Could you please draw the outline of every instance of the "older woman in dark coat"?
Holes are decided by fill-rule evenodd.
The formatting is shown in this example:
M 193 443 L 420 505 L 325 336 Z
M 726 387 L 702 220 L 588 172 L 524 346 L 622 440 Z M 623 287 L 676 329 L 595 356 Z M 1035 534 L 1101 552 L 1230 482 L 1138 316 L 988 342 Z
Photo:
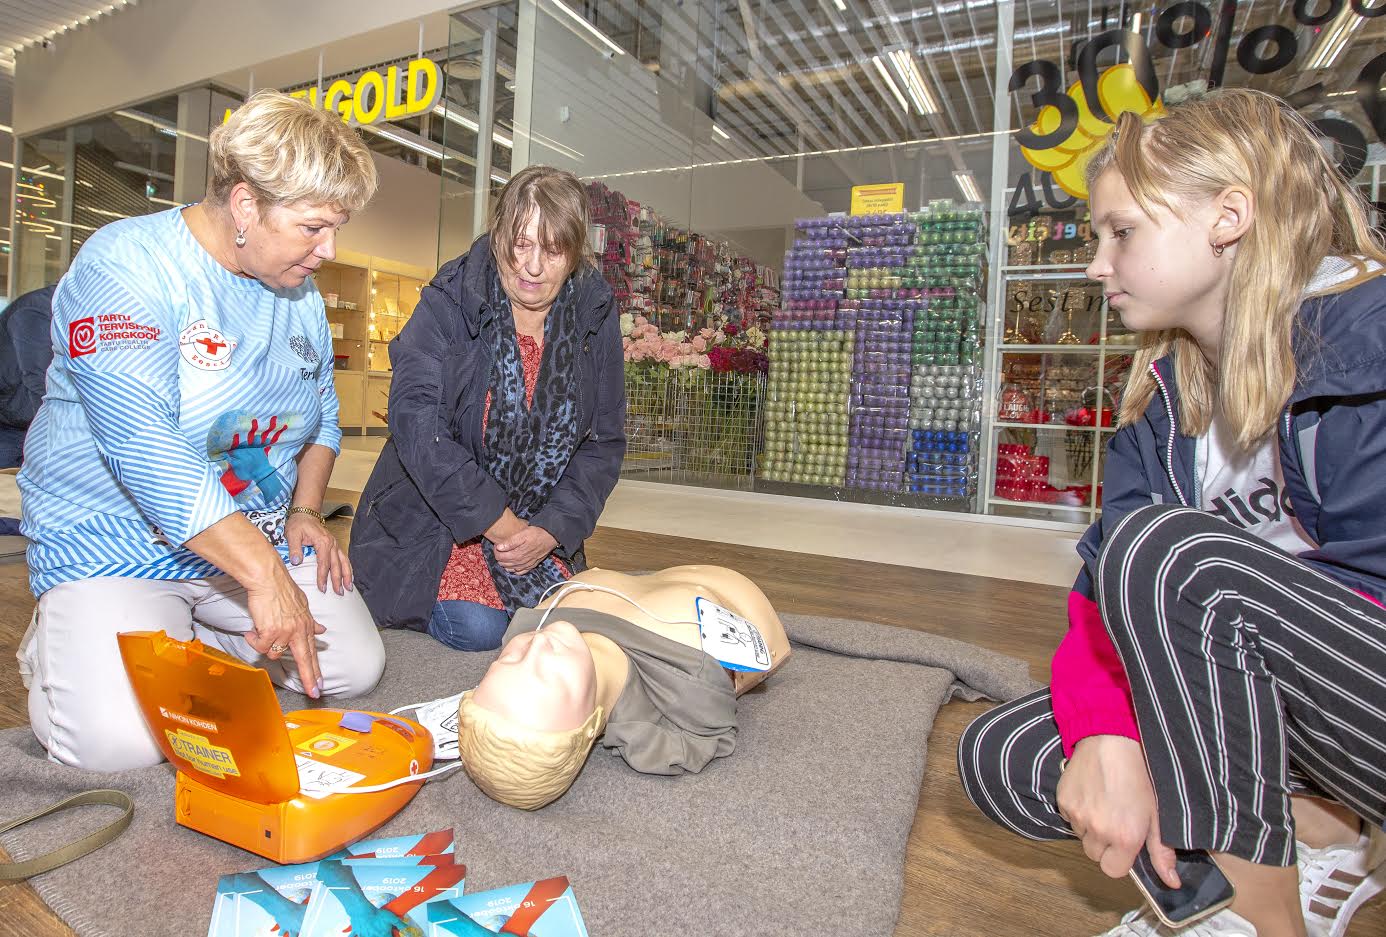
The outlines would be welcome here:
M 545 590 L 585 567 L 582 547 L 617 479 L 625 449 L 623 363 L 619 319 L 610 288 L 586 260 L 587 193 L 574 175 L 547 167 L 531 167 L 516 174 L 502 191 L 490 229 L 467 253 L 444 266 L 425 290 L 411 320 L 390 346 L 393 375 L 389 411 L 390 436 L 363 493 L 349 551 L 357 585 L 380 626 L 426 631 L 451 647 L 476 651 L 497 647 L 515 608 L 535 606 Z

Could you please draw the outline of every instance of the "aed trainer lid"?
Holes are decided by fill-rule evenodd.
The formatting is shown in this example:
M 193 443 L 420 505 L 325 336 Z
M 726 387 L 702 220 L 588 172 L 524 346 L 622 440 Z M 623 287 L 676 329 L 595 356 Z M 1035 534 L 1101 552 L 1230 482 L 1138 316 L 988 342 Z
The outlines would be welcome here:
M 286 802 L 297 796 L 300 788 L 298 769 L 283 715 L 267 672 L 244 663 L 197 640 L 186 642 L 174 639 L 162 631 L 119 633 L 120 651 L 137 700 L 156 741 L 169 761 L 187 776 L 205 786 L 239 798 L 265 804 Z

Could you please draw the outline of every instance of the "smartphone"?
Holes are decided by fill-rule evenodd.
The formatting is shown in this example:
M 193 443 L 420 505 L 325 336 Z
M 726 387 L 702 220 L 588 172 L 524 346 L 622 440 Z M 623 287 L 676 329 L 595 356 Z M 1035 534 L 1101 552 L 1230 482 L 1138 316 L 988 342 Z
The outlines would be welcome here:
M 1210 856 L 1204 851 L 1176 850 L 1176 870 L 1182 886 L 1173 890 L 1160 878 L 1151 861 L 1148 851 L 1143 847 L 1133 865 L 1130 874 L 1161 922 L 1171 928 L 1183 927 L 1217 912 L 1231 903 L 1235 895 L 1233 886 Z

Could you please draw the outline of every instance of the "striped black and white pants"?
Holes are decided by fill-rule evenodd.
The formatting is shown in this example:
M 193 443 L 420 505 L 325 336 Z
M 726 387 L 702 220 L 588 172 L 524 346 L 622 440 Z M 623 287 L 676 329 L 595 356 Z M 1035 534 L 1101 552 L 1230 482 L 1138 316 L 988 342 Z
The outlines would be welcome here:
M 1386 610 L 1251 534 L 1198 510 L 1160 505 L 1133 512 L 1110 535 L 1099 558 L 1096 589 L 1104 622 L 1127 672 L 1146 759 L 1158 801 L 1162 840 L 1171 847 L 1224 852 L 1264 865 L 1290 865 L 1295 859 L 1290 793 L 1309 793 L 1345 804 L 1370 824 L 1381 826 L 1386 815 Z M 992 820 L 1030 839 L 1060 839 L 1074 835 L 1055 805 L 1063 752 L 1047 689 L 991 710 L 968 726 L 959 743 L 959 770 L 967 796 Z

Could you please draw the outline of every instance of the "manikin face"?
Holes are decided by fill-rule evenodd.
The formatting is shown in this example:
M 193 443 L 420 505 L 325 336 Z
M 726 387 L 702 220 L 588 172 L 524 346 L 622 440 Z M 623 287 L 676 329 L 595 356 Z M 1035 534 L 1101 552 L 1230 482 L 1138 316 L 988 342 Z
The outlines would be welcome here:
M 534 730 L 550 732 L 570 731 L 584 724 L 595 708 L 596 678 L 591 652 L 575 627 L 566 621 L 550 621 L 541 630 L 518 634 L 505 645 L 480 682 L 472 697 L 475 703 L 517 724 Z
M 349 216 L 328 206 L 306 204 L 299 202 L 284 206 L 275 206 L 259 213 L 259 218 L 246 230 L 247 244 L 236 251 L 236 257 L 243 271 L 273 289 L 295 289 L 323 263 L 335 258 L 335 239 L 337 231 L 348 220 Z
M 1217 257 L 1213 250 L 1217 212 L 1213 204 L 1189 206 L 1182 218 L 1156 205 L 1153 218 L 1143 212 L 1119 172 L 1113 166 L 1100 174 L 1090 193 L 1090 207 L 1099 241 L 1097 253 L 1085 275 L 1101 283 L 1110 306 L 1119 312 L 1122 323 L 1133 332 L 1181 328 L 1196 336 L 1219 333 L 1230 259 Z
M 503 290 L 513 305 L 536 314 L 543 314 L 548 311 L 570 272 L 568 259 L 562 251 L 547 249 L 540 242 L 540 216 L 536 210 L 529 217 L 514 243 L 514 251 L 510 263 L 501 263 L 500 276 Z

